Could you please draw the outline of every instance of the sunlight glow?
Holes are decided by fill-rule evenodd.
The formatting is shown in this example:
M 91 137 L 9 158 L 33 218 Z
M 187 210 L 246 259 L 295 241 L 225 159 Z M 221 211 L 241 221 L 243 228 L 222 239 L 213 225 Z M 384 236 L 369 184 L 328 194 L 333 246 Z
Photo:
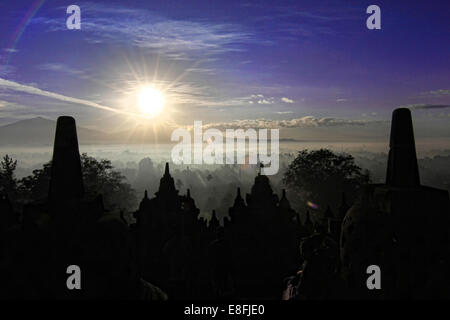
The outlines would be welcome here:
M 146 86 L 141 88 L 138 94 L 138 104 L 141 112 L 144 116 L 152 118 L 156 116 L 162 112 L 164 107 L 165 101 L 164 96 L 162 92 L 150 86 Z

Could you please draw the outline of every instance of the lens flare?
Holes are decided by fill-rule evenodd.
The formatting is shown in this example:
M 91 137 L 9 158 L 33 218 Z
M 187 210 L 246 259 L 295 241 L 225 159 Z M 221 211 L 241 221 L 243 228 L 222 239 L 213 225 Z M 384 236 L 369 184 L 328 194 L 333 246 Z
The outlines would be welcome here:
M 310 201 L 307 202 L 307 206 L 308 206 L 314 209 L 318 209 L 319 207 L 318 205 Z

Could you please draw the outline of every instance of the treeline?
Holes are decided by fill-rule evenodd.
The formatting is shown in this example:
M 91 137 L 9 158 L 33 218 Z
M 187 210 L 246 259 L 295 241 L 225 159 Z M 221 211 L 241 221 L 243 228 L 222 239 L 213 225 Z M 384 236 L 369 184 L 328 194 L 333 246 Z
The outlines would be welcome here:
M 120 211 L 133 209 L 137 202 L 135 191 L 132 188 L 126 181 L 125 177 L 118 171 L 114 170 L 110 160 L 104 159 L 98 160 L 83 153 L 81 156 L 81 162 L 85 191 L 87 196 L 103 195 L 104 204 L 106 209 L 112 211 Z M 17 160 L 12 159 L 7 153 L 0 162 L 0 193 L 7 195 L 10 200 L 15 207 L 19 208 L 27 203 L 42 201 L 46 199 L 49 187 L 51 172 L 51 161 L 44 164 L 42 168 L 33 170 L 32 174 L 20 179 L 16 179 L 15 172 L 17 165 Z
M 303 217 L 307 210 L 311 211 L 313 220 L 318 219 L 329 205 L 333 211 L 338 208 L 343 192 L 351 204 L 357 196 L 361 186 L 370 182 L 369 172 L 358 167 L 352 155 L 346 154 L 338 154 L 328 149 L 302 150 L 298 152 L 294 160 L 284 170 L 282 183 L 288 192 L 288 196 L 293 206 Z M 110 211 L 118 211 L 131 212 L 136 210 L 138 204 L 137 193 L 127 181 L 124 175 L 113 167 L 110 160 L 104 159 L 99 160 L 84 153 L 80 156 L 86 196 L 102 195 L 106 209 Z M 14 207 L 20 212 L 23 205 L 27 203 L 45 200 L 47 196 L 51 171 L 51 161 L 44 164 L 42 168 L 33 170 L 32 174 L 17 180 L 14 174 L 17 166 L 17 160 L 12 159 L 9 155 L 5 155 L 0 162 L 0 194 L 7 194 Z M 219 203 L 224 208 L 211 208 L 217 210 L 223 209 L 226 213 L 234 200 L 230 198 L 230 203 Z M 181 180 L 176 177 L 177 188 L 181 188 Z M 217 196 L 221 191 L 213 188 L 213 193 Z M 159 182 L 160 177 L 152 176 L 151 178 Z M 315 207 L 310 207 L 312 202 Z M 188 186 L 195 189 L 195 186 Z

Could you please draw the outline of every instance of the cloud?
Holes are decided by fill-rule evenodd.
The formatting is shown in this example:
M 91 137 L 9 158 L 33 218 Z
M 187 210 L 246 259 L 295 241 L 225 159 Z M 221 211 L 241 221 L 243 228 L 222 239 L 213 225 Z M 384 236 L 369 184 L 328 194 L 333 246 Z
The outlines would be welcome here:
M 251 40 L 251 33 L 242 30 L 241 26 L 236 24 L 201 21 L 176 20 L 164 17 L 154 11 L 143 9 L 128 8 L 116 5 L 106 5 L 89 2 L 81 4 L 83 17 L 81 28 L 86 40 L 92 43 L 110 43 L 123 44 L 127 46 L 133 46 L 156 51 L 173 60 L 191 60 L 203 56 L 208 56 L 233 51 L 240 51 L 240 44 L 248 44 Z M 66 31 L 66 25 L 58 18 L 37 17 L 33 19 L 33 23 L 46 25 L 49 31 Z
M 253 94 L 251 95 L 242 99 L 248 99 L 250 104 L 254 104 L 254 103 L 266 105 L 275 104 L 278 99 L 279 98 L 271 97 L 267 97 L 262 94 Z M 294 103 L 296 102 L 292 99 L 285 97 L 283 97 L 279 100 L 285 103 L 290 104 Z
M 184 70 L 186 71 L 185 72 L 203 73 L 205 74 L 214 75 L 216 74 L 216 69 L 210 68 L 188 68 Z
M 19 105 L 13 102 L 6 101 L 4 100 L 0 100 L 0 112 L 10 111 L 15 109 L 16 107 L 20 107 Z
M 341 119 L 339 118 L 327 117 L 319 118 L 312 116 L 305 116 L 305 117 L 286 120 L 253 119 L 239 120 L 229 122 L 204 124 L 204 128 L 215 128 L 223 130 L 228 129 L 260 129 L 291 128 L 314 127 L 328 127 L 351 126 L 363 126 L 375 123 L 385 123 L 388 121 L 378 120 Z
M 251 94 L 251 95 L 239 97 L 225 97 L 221 98 L 216 96 L 197 95 L 196 97 L 179 99 L 179 102 L 193 105 L 199 107 L 227 107 L 225 106 L 233 107 L 253 105 L 273 105 L 281 101 L 285 103 L 295 103 L 295 101 L 291 99 L 284 97 L 282 98 L 268 97 L 262 94 Z M 288 113 L 292 113 L 292 111 L 278 113 L 281 114 Z M 189 92 L 186 93 L 189 95 Z
M 280 114 L 280 115 L 283 114 L 291 114 L 294 112 L 290 111 L 278 111 L 273 113 Z
M 256 102 L 249 100 L 249 97 L 236 97 L 218 96 L 213 93 L 208 92 L 201 92 L 201 90 L 207 90 L 205 89 L 199 88 L 197 93 L 193 93 L 193 91 L 181 91 L 175 92 L 175 88 L 171 88 L 167 92 L 168 95 L 173 102 L 180 105 L 184 105 L 190 108 L 195 107 L 206 108 L 241 107 L 249 104 L 252 105 Z
M 262 99 L 258 100 L 258 102 L 256 103 L 261 104 L 274 104 L 274 102 L 272 98 L 268 98 L 270 99 Z
M 86 106 L 107 111 L 129 115 L 136 116 L 140 115 L 136 114 L 122 110 L 106 106 L 90 101 L 67 96 L 52 92 L 44 90 L 28 85 L 21 84 L 16 82 L 0 78 L 0 88 L 16 91 L 29 94 L 36 95 L 57 100 Z
M 442 89 L 438 90 L 430 91 L 430 94 L 435 95 L 450 95 L 450 89 Z
M 13 119 L 24 118 L 29 117 L 32 113 L 29 108 L 21 104 L 14 102 L 2 100 L 0 100 L 0 118 L 8 118 Z
M 335 102 L 346 102 L 350 100 L 343 98 L 339 98 L 335 100 L 337 101 Z
M 14 66 L 8 65 L 1 65 L 0 68 L 0 76 L 5 76 L 10 75 L 14 73 L 15 73 L 16 69 Z
M 296 41 L 300 38 L 307 38 L 321 36 L 333 36 L 337 34 L 335 26 L 338 21 L 355 21 L 361 18 L 359 9 L 347 7 L 345 11 L 338 5 L 332 5 L 328 4 L 323 7 L 319 6 L 312 11 L 305 8 L 300 9 L 298 5 L 288 6 L 280 6 L 274 10 L 270 15 L 258 16 L 255 20 L 264 23 L 264 21 L 276 21 L 277 23 L 271 25 L 271 31 L 275 28 L 284 35 L 285 39 Z
M 441 89 L 437 90 L 434 90 L 422 93 L 421 95 L 441 96 L 445 96 L 450 95 L 450 89 Z
M 84 74 L 84 71 L 71 68 L 65 64 L 59 63 L 45 63 L 47 64 L 42 64 L 37 66 L 38 70 L 48 71 L 61 72 L 66 73 L 72 75 L 80 75 Z
M 282 97 L 281 99 L 283 102 L 291 104 L 295 102 L 295 101 L 286 97 Z
M 450 108 L 450 105 L 440 104 L 408 104 L 410 105 L 406 105 L 395 107 L 398 108 L 408 108 L 413 110 L 430 109 L 439 109 Z
M 14 48 L 4 48 L 3 51 L 9 53 L 16 53 L 20 51 Z
M 267 97 L 262 94 L 253 94 L 251 95 L 242 99 L 246 99 L 251 100 L 247 103 L 254 104 L 254 103 L 266 105 L 275 104 L 278 99 L 279 98 L 271 97 Z M 295 103 L 295 101 L 291 99 L 286 97 L 282 97 L 279 101 L 290 104 Z

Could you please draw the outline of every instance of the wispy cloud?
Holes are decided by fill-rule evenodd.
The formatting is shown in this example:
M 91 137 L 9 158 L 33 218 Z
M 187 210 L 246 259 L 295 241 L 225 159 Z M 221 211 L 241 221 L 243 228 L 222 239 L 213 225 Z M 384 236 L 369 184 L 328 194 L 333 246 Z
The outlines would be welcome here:
M 277 114 L 281 114 L 279 115 L 286 114 L 291 114 L 294 112 L 290 111 L 278 111 L 273 113 Z
M 16 103 L 3 100 L 0 100 L 0 113 L 7 112 L 14 110 L 17 108 L 20 108 L 20 105 L 16 104 Z
M 286 97 L 282 97 L 281 99 L 283 102 L 291 104 L 295 102 L 295 101 Z
M 45 63 L 47 64 L 42 64 L 37 66 L 37 69 L 45 71 L 61 72 L 64 73 L 71 75 L 83 75 L 84 71 L 72 68 L 65 64 L 59 63 Z
M 321 36 L 333 36 L 337 34 L 335 26 L 337 22 L 354 20 L 355 21 L 361 18 L 360 13 L 353 8 L 346 8 L 345 12 L 340 5 L 328 5 L 318 6 L 313 10 L 305 8 L 299 8 L 299 5 L 289 6 L 278 6 L 271 15 L 257 16 L 253 20 L 263 23 L 266 21 L 277 21 L 275 30 L 284 34 L 284 38 L 294 40 L 298 40 L 299 37 L 306 38 Z M 275 31 L 272 23 L 269 32 Z M 255 7 L 252 4 L 248 7 Z
M 267 99 L 264 98 L 257 101 L 258 104 L 274 104 L 273 98 L 272 100 L 271 98 Z
M 305 117 L 286 120 L 255 119 L 237 120 L 229 122 L 217 123 L 212 123 L 204 125 L 205 128 L 215 128 L 223 130 L 228 129 L 247 129 L 251 128 L 256 129 L 286 128 L 317 127 L 327 127 L 350 126 L 362 126 L 375 123 L 385 123 L 388 121 L 380 120 L 371 120 L 349 119 L 344 119 L 329 117 L 318 118 L 313 116 L 305 116 Z
M 0 66 L 0 76 L 5 76 L 10 75 L 14 73 L 15 73 L 16 69 L 14 66 L 8 65 L 4 65 Z
M 272 97 L 267 97 L 262 94 L 253 94 L 249 96 L 241 99 L 246 100 L 247 100 L 248 103 L 252 104 L 269 105 L 274 104 L 278 102 L 284 102 L 282 103 L 292 104 L 296 102 L 292 99 L 285 97 L 280 98 Z
M 438 90 L 434 90 L 426 92 L 421 93 L 421 95 L 428 96 L 446 96 L 450 95 L 450 89 L 440 89 Z
M 408 105 L 404 105 L 396 107 L 399 108 L 408 108 L 413 110 L 430 109 L 439 109 L 450 108 L 450 105 L 442 104 L 410 104 Z
M 442 89 L 438 90 L 430 91 L 431 96 L 432 95 L 445 96 L 450 95 L 450 89 Z
M 180 103 L 193 105 L 199 107 L 239 107 L 251 105 L 253 106 L 260 105 L 274 105 L 281 102 L 292 104 L 296 101 L 283 97 L 285 98 L 267 97 L 262 94 L 252 94 L 247 96 L 235 97 L 218 97 L 214 95 L 200 94 L 193 95 L 188 92 L 184 92 L 176 101 Z
M 94 108 L 112 112 L 135 116 L 139 115 L 132 113 L 119 109 L 114 108 L 107 106 L 102 105 L 91 101 L 67 96 L 49 91 L 44 90 L 28 85 L 21 84 L 16 82 L 0 78 L 0 88 L 39 96 L 75 104 L 82 105 Z
M 247 31 L 243 31 L 241 26 L 229 23 L 217 23 L 202 21 L 193 21 L 169 19 L 149 10 L 129 8 L 110 4 L 106 5 L 90 2 L 81 4 L 83 11 L 82 31 L 86 36 L 86 40 L 95 43 L 119 43 L 156 51 L 173 60 L 187 60 L 200 56 L 208 56 L 233 51 L 241 50 L 239 44 L 248 43 L 251 39 L 251 34 Z M 34 18 L 33 23 L 37 23 L 47 25 L 49 31 L 58 31 L 65 30 L 65 25 L 61 23 L 60 19 L 42 17 Z
M 7 48 L 3 49 L 4 52 L 11 53 L 16 53 L 20 50 L 18 50 L 14 48 Z
M 188 68 L 184 70 L 186 71 L 185 72 L 201 73 L 211 75 L 215 75 L 216 73 L 216 69 L 210 68 Z
M 42 114 L 43 110 L 40 108 L 35 112 L 28 107 L 24 105 L 15 102 L 0 100 L 0 122 L 15 121 L 21 119 L 28 119 L 35 116 L 41 116 Z M 44 112 L 46 112 L 49 110 L 45 110 Z

